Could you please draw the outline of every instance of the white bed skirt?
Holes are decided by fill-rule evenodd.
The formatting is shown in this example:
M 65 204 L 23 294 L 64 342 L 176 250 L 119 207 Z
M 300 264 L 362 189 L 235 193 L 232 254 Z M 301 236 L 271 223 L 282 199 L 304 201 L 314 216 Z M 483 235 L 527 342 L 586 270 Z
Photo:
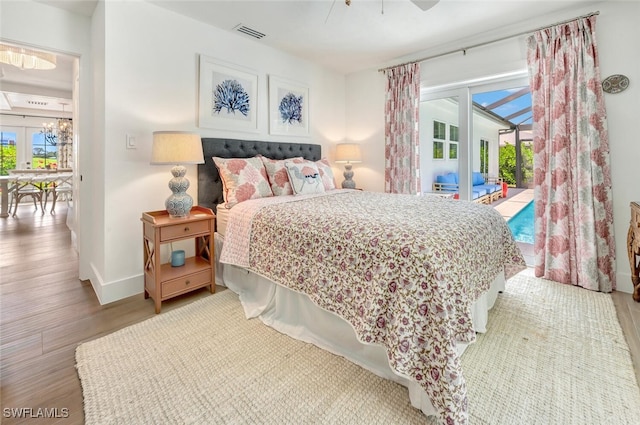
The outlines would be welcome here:
M 330 352 L 344 357 L 379 376 L 396 382 L 408 388 L 411 404 L 422 411 L 425 415 L 436 415 L 437 413 L 426 393 L 418 383 L 393 371 L 388 363 L 385 347 L 378 345 L 367 344 L 359 341 L 352 326 L 342 318 L 315 305 L 306 295 L 281 286 L 263 277 L 238 267 L 219 263 L 219 256 L 222 249 L 223 237 L 216 233 L 215 237 L 216 267 L 216 284 L 226 287 L 238 294 L 247 318 L 258 317 L 267 325 L 289 336 L 315 345 Z M 505 283 L 504 274 L 502 273 L 495 278 L 490 290 L 475 303 L 472 312 L 473 325 L 476 332 L 485 333 L 488 317 L 488 310 L 492 308 L 499 292 L 504 290 Z M 457 348 L 461 355 L 467 345 L 460 343 Z

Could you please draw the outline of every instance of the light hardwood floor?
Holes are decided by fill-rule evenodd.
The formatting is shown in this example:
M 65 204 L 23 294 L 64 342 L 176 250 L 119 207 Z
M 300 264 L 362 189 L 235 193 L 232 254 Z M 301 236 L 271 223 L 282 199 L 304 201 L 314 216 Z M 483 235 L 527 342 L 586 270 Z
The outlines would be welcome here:
M 155 315 L 153 302 L 139 295 L 104 306 L 100 305 L 90 284 L 79 280 L 77 255 L 71 247 L 70 234 L 66 226 L 66 209 L 60 204 L 55 215 L 34 213 L 31 206 L 20 206 L 18 218 L 0 219 L 0 351 L 1 367 L 0 372 L 2 417 L 0 421 L 4 424 L 30 423 L 45 424 L 83 424 L 82 392 L 75 368 L 75 349 L 79 343 L 96 338 Z M 622 326 L 630 346 L 638 380 L 640 380 L 640 303 L 634 303 L 630 294 L 614 293 L 613 297 Z M 6 417 L 6 408 L 31 408 L 34 415 L 38 408 L 58 409 L 58 416 L 65 416 L 64 409 L 68 409 L 68 417 L 53 419 L 19 419 Z M 211 294 L 205 288 L 163 303 L 162 312 L 167 311 Z
M 75 368 L 75 349 L 79 343 L 90 340 L 154 316 L 154 305 L 151 299 L 145 300 L 142 294 L 101 306 L 89 282 L 78 280 L 78 257 L 71 246 L 70 233 L 66 226 L 66 207 L 58 203 L 55 215 L 34 213 L 32 205 L 20 206 L 17 218 L 0 218 L 0 368 L 2 424 L 34 423 L 41 424 L 82 424 L 84 420 L 81 386 Z M 32 408 L 35 415 L 38 408 L 58 409 L 58 416 L 65 416 L 63 409 L 68 409 L 68 418 L 46 419 L 6 418 L 6 408 Z M 168 311 L 205 296 L 211 295 L 206 287 L 186 295 L 162 303 L 162 312 Z

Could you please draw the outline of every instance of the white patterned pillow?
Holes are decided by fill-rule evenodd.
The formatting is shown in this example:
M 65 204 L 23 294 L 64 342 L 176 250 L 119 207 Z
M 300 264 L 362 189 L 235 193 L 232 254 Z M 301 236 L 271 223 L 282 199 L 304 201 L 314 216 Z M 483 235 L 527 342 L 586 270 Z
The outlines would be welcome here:
M 212 157 L 219 171 L 223 185 L 223 193 L 227 208 L 230 208 L 236 204 L 247 200 L 273 196 L 262 160 L 258 157 L 248 158 L 226 158 Z
M 294 194 L 323 193 L 325 191 L 319 171 L 315 163 L 309 161 L 305 161 L 301 163 L 296 163 L 286 160 L 285 165 Z
M 331 166 L 327 158 L 323 158 L 315 162 L 320 174 L 323 184 L 325 190 L 331 190 L 336 189 L 337 185 L 336 184 L 334 175 Z
M 302 162 L 305 160 L 301 157 L 297 157 L 284 160 L 275 160 L 259 155 L 264 165 L 272 191 L 275 196 L 288 195 L 294 194 L 291 186 L 285 164 L 286 161 L 290 161 L 296 163 Z

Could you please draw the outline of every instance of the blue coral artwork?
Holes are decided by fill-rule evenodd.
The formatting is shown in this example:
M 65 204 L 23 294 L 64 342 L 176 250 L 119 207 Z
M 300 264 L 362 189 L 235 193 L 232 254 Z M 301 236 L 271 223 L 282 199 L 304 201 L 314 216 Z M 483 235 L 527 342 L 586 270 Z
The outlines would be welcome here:
M 269 124 L 269 128 L 270 134 L 278 135 L 305 136 L 309 136 L 309 90 L 306 85 L 279 77 L 275 76 L 269 76 L 269 111 L 270 115 Z
M 249 95 L 240 82 L 234 79 L 226 79 L 217 85 L 213 91 L 213 113 L 219 114 L 225 111 L 228 114 L 240 114 L 246 117 L 248 116 L 251 108 Z
M 297 96 L 296 94 L 289 92 L 280 100 L 279 111 L 282 124 L 301 124 L 303 119 L 302 115 L 304 99 L 303 96 Z
M 215 128 L 221 130 L 257 131 L 257 96 L 258 78 L 257 73 L 242 67 L 217 60 L 200 54 L 199 118 L 199 127 Z

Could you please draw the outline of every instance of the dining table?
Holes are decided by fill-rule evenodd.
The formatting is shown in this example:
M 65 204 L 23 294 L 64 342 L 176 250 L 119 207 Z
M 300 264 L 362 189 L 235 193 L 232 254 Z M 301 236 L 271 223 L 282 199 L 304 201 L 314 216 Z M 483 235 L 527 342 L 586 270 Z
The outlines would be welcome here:
M 39 188 L 43 189 L 51 185 L 57 184 L 62 181 L 69 182 L 74 174 L 71 168 L 62 168 L 60 169 L 20 169 L 8 170 L 9 175 L 5 176 L 0 176 L 0 218 L 4 218 L 9 217 L 9 193 L 21 184 L 27 182 L 38 186 Z

